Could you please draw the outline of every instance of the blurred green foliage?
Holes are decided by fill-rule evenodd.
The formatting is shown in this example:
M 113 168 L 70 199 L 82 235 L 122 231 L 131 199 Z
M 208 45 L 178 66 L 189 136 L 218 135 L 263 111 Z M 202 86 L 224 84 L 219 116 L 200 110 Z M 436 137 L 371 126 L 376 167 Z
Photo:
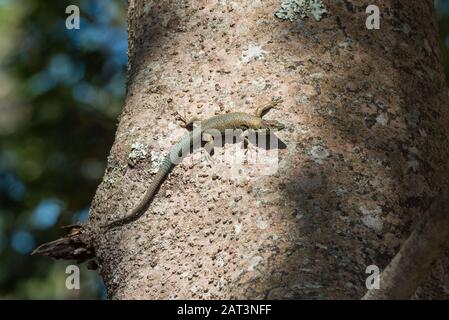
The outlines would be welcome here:
M 81 290 L 67 290 L 65 286 L 65 267 L 71 263 L 42 258 L 30 258 L 29 253 L 36 245 L 56 239 L 64 233 L 59 227 L 86 219 L 90 202 L 102 176 L 107 156 L 113 141 L 116 119 L 123 104 L 127 55 L 126 12 L 126 1 L 94 0 L 66 1 L 14 0 L 0 0 L 0 243 L 0 298 L 102 298 L 105 294 L 99 275 L 81 265 Z M 69 30 L 65 27 L 66 7 L 73 4 L 79 6 L 81 18 L 80 30 Z
M 89 206 L 97 186 L 101 180 L 107 156 L 114 137 L 116 119 L 124 102 L 127 40 L 126 29 L 126 0 L 88 0 L 70 1 L 62 0 L 50 2 L 38 0 L 0 0 L 0 298 L 105 298 L 105 291 L 100 278 L 96 273 L 81 266 L 81 290 L 67 290 L 65 286 L 65 269 L 69 262 L 54 261 L 46 258 L 30 258 L 29 253 L 36 245 L 59 238 L 64 233 L 58 227 L 86 219 Z M 441 43 L 447 76 L 449 72 L 449 1 L 435 1 L 438 12 Z M 78 5 L 81 12 L 81 27 L 78 31 L 65 29 L 66 7 L 73 4 Z

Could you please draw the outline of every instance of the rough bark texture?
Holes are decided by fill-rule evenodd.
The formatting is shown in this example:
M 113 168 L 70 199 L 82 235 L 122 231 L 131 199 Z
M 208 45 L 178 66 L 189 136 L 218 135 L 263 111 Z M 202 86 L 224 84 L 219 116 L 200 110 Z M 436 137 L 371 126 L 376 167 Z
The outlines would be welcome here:
M 449 216 L 448 212 L 449 204 L 449 192 L 446 192 L 433 202 L 429 211 L 416 226 L 399 251 L 382 273 L 380 277 L 380 285 L 378 289 L 368 291 L 364 298 L 365 300 L 407 299 L 411 298 L 424 278 L 428 276 L 434 263 L 448 247 L 449 239 Z
M 186 131 L 177 125 L 175 111 L 203 118 L 230 111 L 251 112 L 274 96 L 282 96 L 284 103 L 266 116 L 286 123 L 288 128 L 277 135 L 288 147 L 279 151 L 279 168 L 274 175 L 257 175 L 249 167 L 236 177 L 218 165 L 197 163 L 195 154 L 175 168 L 144 216 L 132 223 L 95 237 L 95 252 L 111 298 L 361 298 L 365 292 L 366 266 L 374 264 L 384 268 L 410 233 L 413 223 L 448 183 L 448 109 L 447 92 L 442 69 L 432 0 L 414 1 L 376 0 L 382 13 L 381 30 L 365 29 L 366 1 L 323 1 L 329 13 L 320 22 L 310 19 L 282 22 L 273 16 L 281 1 L 235 1 L 129 1 L 129 72 L 126 101 L 104 178 L 93 201 L 88 227 L 95 231 L 97 226 L 125 215 L 141 198 L 160 160 Z M 449 264 L 446 256 L 434 266 L 432 273 L 416 293 L 416 298 L 449 298 Z

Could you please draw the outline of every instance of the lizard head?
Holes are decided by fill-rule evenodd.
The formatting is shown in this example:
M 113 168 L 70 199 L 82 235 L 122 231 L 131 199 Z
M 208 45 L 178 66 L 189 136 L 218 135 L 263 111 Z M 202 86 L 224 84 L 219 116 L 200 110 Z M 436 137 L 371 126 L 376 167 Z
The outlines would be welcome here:
M 285 128 L 285 125 L 281 123 L 276 120 L 262 120 L 262 129 L 277 131 L 275 130 L 281 130 Z

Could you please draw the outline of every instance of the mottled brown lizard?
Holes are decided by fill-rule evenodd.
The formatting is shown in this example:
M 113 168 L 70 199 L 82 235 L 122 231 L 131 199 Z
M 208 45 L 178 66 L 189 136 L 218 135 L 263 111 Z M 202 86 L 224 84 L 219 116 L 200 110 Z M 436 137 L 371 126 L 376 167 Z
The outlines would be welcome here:
M 200 122 L 199 126 L 194 128 L 190 133 L 185 136 L 171 149 L 170 154 L 166 156 L 144 196 L 137 206 L 126 216 L 110 223 L 104 227 L 111 228 L 135 220 L 143 213 L 144 209 L 148 206 L 169 173 L 179 162 L 183 155 L 193 146 L 195 141 L 207 142 L 204 147 L 209 153 L 213 148 L 213 143 L 212 136 L 218 132 L 224 135 L 226 130 L 235 130 L 239 129 L 243 131 L 252 130 L 256 131 L 265 130 L 268 132 L 271 130 L 280 130 L 284 128 L 283 124 L 275 120 L 266 120 L 262 119 L 264 112 L 274 107 L 282 101 L 280 98 L 274 98 L 270 104 L 260 107 L 256 110 L 255 115 L 241 112 L 235 112 L 214 116 L 206 120 Z M 194 122 L 192 121 L 187 121 L 183 119 L 186 128 Z

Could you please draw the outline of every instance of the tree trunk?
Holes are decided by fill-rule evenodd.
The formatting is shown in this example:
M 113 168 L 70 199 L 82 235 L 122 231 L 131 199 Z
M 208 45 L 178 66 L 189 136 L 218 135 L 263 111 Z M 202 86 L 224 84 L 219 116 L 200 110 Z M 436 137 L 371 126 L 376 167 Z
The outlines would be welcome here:
M 449 238 L 449 216 L 448 212 L 449 204 L 449 192 L 446 191 L 434 201 L 428 212 L 414 228 L 411 234 L 404 243 L 399 251 L 382 273 L 379 278 L 380 282 L 379 288 L 375 290 L 371 290 L 363 297 L 365 300 L 380 299 L 408 299 L 413 296 L 417 288 L 424 278 L 429 274 L 433 264 L 442 254 L 447 249 Z
M 366 29 L 365 1 L 323 1 L 328 13 L 319 20 L 299 17 L 284 21 L 274 16 L 281 1 L 181 1 L 131 1 L 129 5 L 129 66 L 126 102 L 118 127 L 105 175 L 93 201 L 88 224 L 99 265 L 111 298 L 121 299 L 210 298 L 361 298 L 366 291 L 366 267 L 373 264 L 383 270 L 412 230 L 414 219 L 418 219 L 448 182 L 448 102 L 437 36 L 436 20 L 432 0 L 414 1 L 376 0 L 381 12 L 380 30 Z M 252 112 L 276 96 L 281 96 L 284 102 L 265 116 L 287 124 L 287 129 L 276 134 L 287 148 L 267 151 L 279 156 L 278 168 L 270 173 L 260 173 L 251 165 L 243 165 L 237 173 L 220 160 L 224 149 L 217 148 L 210 164 L 198 161 L 198 152 L 190 156 L 174 169 L 143 216 L 138 220 L 107 232 L 99 232 L 98 226 L 124 216 L 140 201 L 162 158 L 187 131 L 179 126 L 175 112 L 203 118 L 232 111 Z M 432 273 L 416 293 L 416 298 L 449 298 L 449 264 L 446 256 L 434 266 Z

